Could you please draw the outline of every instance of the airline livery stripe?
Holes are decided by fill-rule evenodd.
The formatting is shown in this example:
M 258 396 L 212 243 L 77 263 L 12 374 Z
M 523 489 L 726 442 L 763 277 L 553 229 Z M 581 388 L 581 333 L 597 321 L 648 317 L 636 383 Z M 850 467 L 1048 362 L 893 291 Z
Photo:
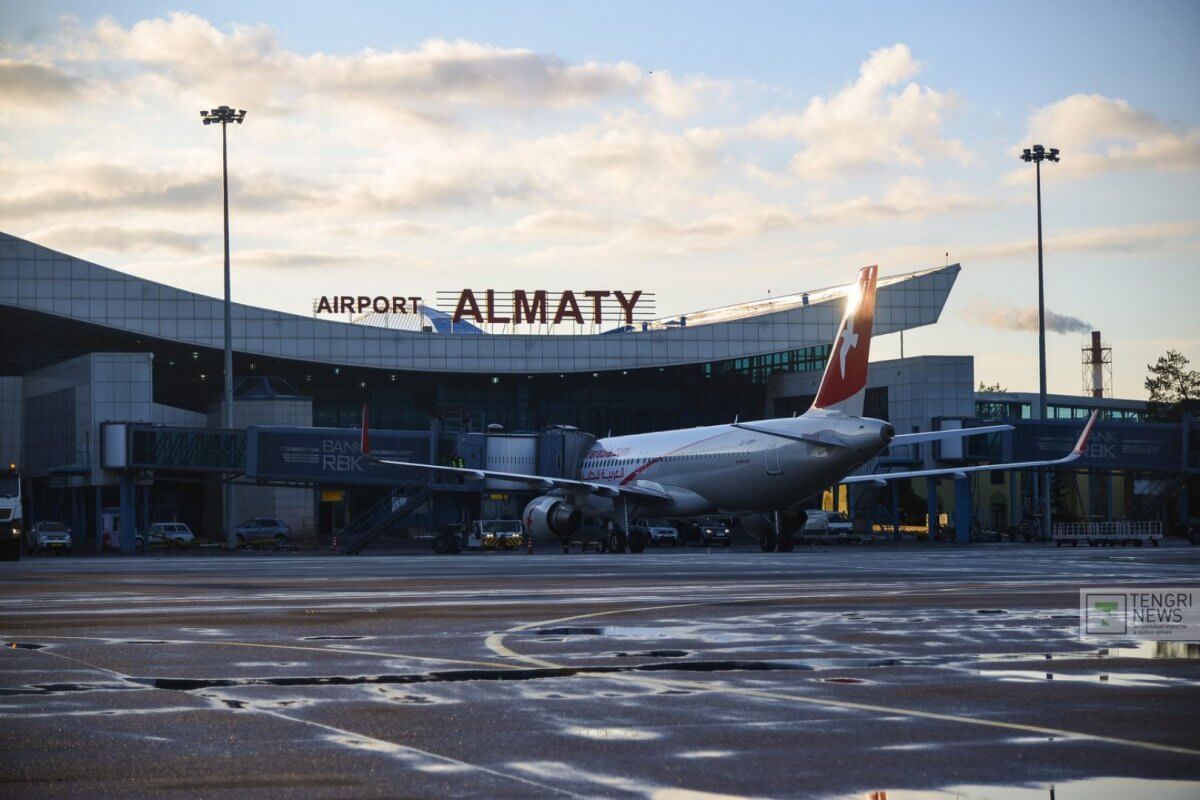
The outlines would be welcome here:
M 631 482 L 651 466 L 659 462 L 688 448 L 726 435 L 733 431 L 724 431 L 719 433 L 694 442 L 689 443 L 666 453 L 652 458 L 641 465 L 620 481 L 618 485 L 624 486 Z

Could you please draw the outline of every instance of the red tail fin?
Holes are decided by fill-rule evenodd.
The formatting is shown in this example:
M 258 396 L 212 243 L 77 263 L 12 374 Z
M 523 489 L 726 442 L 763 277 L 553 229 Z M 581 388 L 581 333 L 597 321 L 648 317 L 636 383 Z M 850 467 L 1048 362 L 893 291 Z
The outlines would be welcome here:
M 869 358 L 869 353 L 875 307 L 877 276 L 877 265 L 860 269 L 855 288 L 850 294 L 842 321 L 813 406 L 814 409 L 837 411 L 854 416 L 862 415 Z
M 362 455 L 369 455 L 370 451 L 369 434 L 368 429 L 369 425 L 368 416 L 368 405 L 364 402 L 362 410 L 361 448 Z

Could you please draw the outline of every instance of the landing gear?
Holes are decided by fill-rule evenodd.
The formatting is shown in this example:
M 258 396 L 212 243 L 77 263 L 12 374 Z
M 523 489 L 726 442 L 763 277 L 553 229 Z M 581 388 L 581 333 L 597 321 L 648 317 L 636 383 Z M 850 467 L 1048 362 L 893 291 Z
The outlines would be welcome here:
M 618 553 L 625 553 L 627 544 L 625 534 L 618 530 L 614 530 L 609 533 L 608 544 L 609 552 Z
M 781 534 L 778 541 L 778 552 L 792 552 L 795 545 L 793 533 L 789 531 Z
M 629 542 L 629 549 L 631 553 L 639 554 L 643 552 L 647 544 L 647 538 L 645 534 L 635 531 L 628 536 Z
M 760 547 L 763 552 L 773 552 L 776 550 L 778 543 L 775 533 L 772 531 L 765 531 L 760 534 Z

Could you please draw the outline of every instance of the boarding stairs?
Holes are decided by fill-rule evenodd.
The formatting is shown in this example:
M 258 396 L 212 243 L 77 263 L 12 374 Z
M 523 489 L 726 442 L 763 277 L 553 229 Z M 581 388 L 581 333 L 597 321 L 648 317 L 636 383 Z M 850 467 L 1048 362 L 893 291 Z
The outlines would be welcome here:
M 421 508 L 433 496 L 433 488 L 431 484 L 421 484 L 415 487 L 411 486 L 395 488 L 369 509 L 344 528 L 339 535 L 345 543 L 339 550 L 344 554 L 357 554 L 368 544 L 397 523 Z

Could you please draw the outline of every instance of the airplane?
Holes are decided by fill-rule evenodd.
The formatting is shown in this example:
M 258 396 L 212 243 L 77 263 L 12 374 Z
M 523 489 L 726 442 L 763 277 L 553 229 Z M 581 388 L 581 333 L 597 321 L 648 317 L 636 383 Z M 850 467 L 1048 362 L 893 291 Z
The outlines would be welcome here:
M 606 548 L 618 552 L 642 552 L 648 542 L 629 523 L 638 516 L 683 517 L 735 513 L 773 513 L 795 505 L 836 484 L 870 483 L 884 486 L 888 481 L 935 476 L 961 477 L 973 472 L 1058 466 L 1080 458 L 1099 414 L 1094 411 L 1072 451 L 1059 459 L 858 475 L 850 474 L 889 447 L 1013 430 L 1006 424 L 898 435 L 888 422 L 862 416 L 875 305 L 877 266 L 862 267 L 848 295 L 847 305 L 814 402 L 804 415 L 602 438 L 596 440 L 582 460 L 575 479 L 373 458 L 373 462 L 476 479 L 489 478 L 524 484 L 545 492 L 525 506 L 523 518 L 527 533 L 539 539 L 558 537 L 566 545 L 586 516 L 611 521 Z M 366 408 L 363 407 L 362 452 L 370 458 Z M 778 540 L 785 550 L 791 543 L 784 533 Z

